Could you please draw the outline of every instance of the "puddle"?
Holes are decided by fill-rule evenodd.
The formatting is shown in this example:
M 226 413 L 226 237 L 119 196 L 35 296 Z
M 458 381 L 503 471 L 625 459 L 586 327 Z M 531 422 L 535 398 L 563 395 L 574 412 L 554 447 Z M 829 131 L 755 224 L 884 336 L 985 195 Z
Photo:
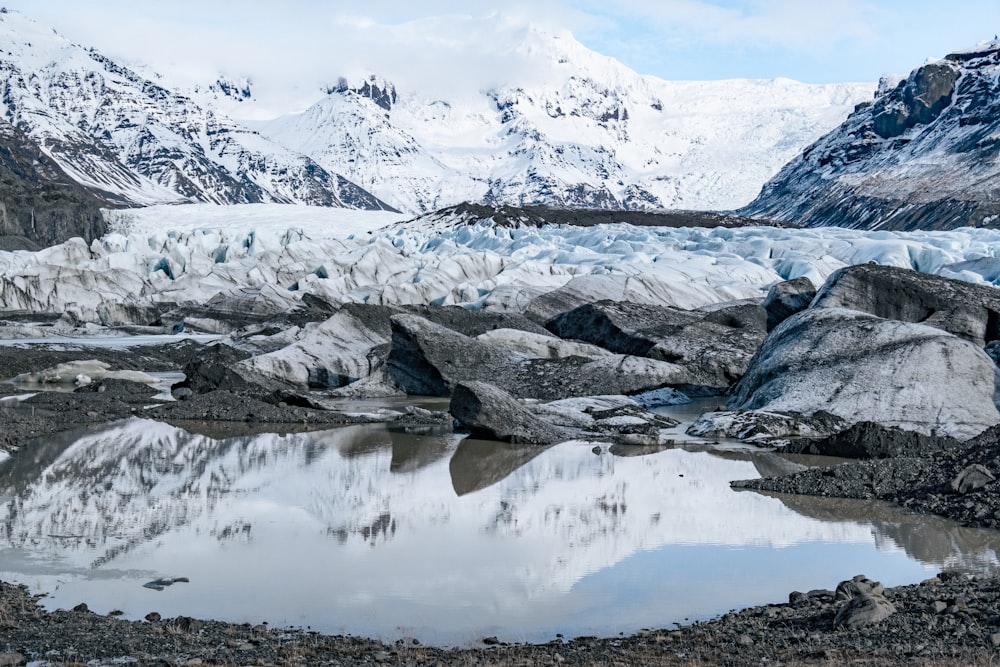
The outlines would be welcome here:
M 714 616 L 745 605 L 785 600 L 790 591 L 832 586 L 860 572 L 891 585 L 920 581 L 946 566 L 986 572 L 997 568 L 1000 534 L 906 514 L 876 503 L 780 497 L 730 490 L 727 482 L 786 465 L 777 455 L 750 450 L 700 451 L 675 448 L 624 456 L 576 442 L 549 447 L 517 446 L 374 426 L 353 426 L 309 433 L 201 435 L 160 423 L 134 418 L 112 426 L 45 438 L 0 463 L 0 578 L 26 584 L 53 608 L 85 603 L 100 614 L 118 608 L 134 619 L 151 612 L 286 626 L 384 638 L 415 637 L 428 644 L 463 645 L 489 635 L 508 641 L 547 641 L 561 634 L 607 636 Z M 150 581 L 186 580 L 182 585 L 145 587 Z

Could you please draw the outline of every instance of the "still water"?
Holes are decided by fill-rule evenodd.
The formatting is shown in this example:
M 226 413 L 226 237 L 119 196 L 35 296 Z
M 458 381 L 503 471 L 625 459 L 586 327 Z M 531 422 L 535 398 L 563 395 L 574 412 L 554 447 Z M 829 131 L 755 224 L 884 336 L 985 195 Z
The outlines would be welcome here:
M 981 571 L 997 569 L 1000 534 L 904 514 L 879 504 L 770 496 L 729 490 L 729 480 L 755 477 L 785 465 L 776 455 L 743 450 L 629 449 L 570 442 L 547 449 L 468 440 L 452 434 L 394 431 L 381 426 L 354 426 L 318 432 L 224 436 L 216 429 L 182 428 L 134 418 L 100 430 L 74 432 L 28 446 L 0 465 L 0 577 L 48 594 L 48 607 L 68 607 L 84 602 L 99 614 L 119 609 L 132 619 L 150 612 L 287 626 L 392 639 L 411 636 L 429 644 L 463 645 L 491 635 L 507 641 L 546 641 L 557 635 L 613 635 L 714 616 L 736 607 L 785 600 L 790 591 L 832 586 L 860 572 L 891 585 L 920 581 L 944 567 Z M 142 585 L 162 577 L 189 578 L 158 591 Z

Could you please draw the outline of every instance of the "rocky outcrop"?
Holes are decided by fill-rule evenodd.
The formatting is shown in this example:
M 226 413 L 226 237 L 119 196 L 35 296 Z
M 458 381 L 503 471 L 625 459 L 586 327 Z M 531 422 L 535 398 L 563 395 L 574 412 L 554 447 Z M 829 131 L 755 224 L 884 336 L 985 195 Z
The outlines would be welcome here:
M 739 304 L 706 310 L 687 311 L 674 308 L 612 301 L 600 301 L 576 308 L 551 320 L 546 326 L 559 337 L 585 341 L 621 354 L 638 355 L 678 365 L 686 371 L 685 384 L 723 391 L 742 376 L 751 358 L 766 336 L 766 312 L 759 305 Z
M 1000 421 L 993 397 L 997 374 L 996 365 L 974 344 L 929 326 L 880 319 L 870 314 L 836 308 L 812 308 L 790 318 L 772 332 L 753 359 L 745 376 L 733 389 L 728 404 L 733 409 L 811 413 L 821 408 L 851 423 L 869 421 L 934 435 L 947 435 L 962 439 L 971 437 Z
M 449 412 L 476 437 L 520 444 L 553 444 L 572 438 L 570 430 L 553 426 L 541 420 L 510 394 L 488 383 L 476 381 L 458 383 L 454 388 L 449 408 Z
M 741 212 L 757 217 L 795 222 L 807 226 L 842 226 L 863 229 L 951 229 L 964 226 L 997 226 L 1000 214 L 1000 168 L 996 158 L 1000 149 L 995 138 L 1000 126 L 1000 42 L 920 66 L 896 85 L 883 84 L 871 105 L 860 105 L 842 125 L 807 148 L 766 184 L 757 198 Z
M 686 374 L 682 368 L 663 361 L 623 355 L 612 355 L 593 360 L 575 356 L 553 359 L 530 358 L 499 346 L 479 341 L 414 315 L 403 314 L 392 317 L 391 349 L 387 361 L 388 372 L 398 387 L 408 394 L 449 396 L 457 383 L 477 380 L 488 381 L 517 397 L 550 400 L 567 397 L 607 394 L 631 394 L 684 382 Z
M 75 182 L 33 141 L 6 121 L 0 119 L 0 250 L 31 249 L 53 245 L 78 236 L 90 241 L 106 233 L 106 224 L 100 210 L 107 203 Z
M 767 331 L 769 332 L 790 316 L 807 308 L 816 295 L 816 288 L 808 278 L 800 277 L 792 280 L 780 282 L 770 287 L 762 305 L 767 314 Z
M 1000 291 L 994 287 L 974 284 L 896 267 L 865 264 L 842 268 L 831 275 L 822 287 L 813 302 L 813 307 L 842 308 L 866 312 L 883 318 L 922 324 L 947 331 L 982 347 L 988 342 L 1000 338 Z

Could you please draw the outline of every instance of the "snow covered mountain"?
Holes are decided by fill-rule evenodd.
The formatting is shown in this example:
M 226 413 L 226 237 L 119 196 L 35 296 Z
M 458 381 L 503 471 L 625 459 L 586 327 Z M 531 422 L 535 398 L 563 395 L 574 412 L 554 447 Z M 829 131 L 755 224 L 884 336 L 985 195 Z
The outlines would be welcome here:
M 0 11 L 0 116 L 39 145 L 40 149 L 76 182 L 101 195 L 108 202 L 128 205 L 193 201 L 223 203 L 278 202 L 375 209 L 387 208 L 382 202 L 347 179 L 209 109 L 197 105 L 190 98 L 167 89 L 91 49 L 76 45 L 44 26 L 14 11 Z
M 476 89 L 476 82 L 454 81 L 453 92 L 429 91 L 374 76 L 340 80 L 327 87 L 325 96 L 305 111 L 256 125 L 263 134 L 314 159 L 326 168 L 341 173 L 399 209 L 412 213 L 432 211 L 464 200 L 492 204 L 641 209 L 733 209 L 753 199 L 762 184 L 803 147 L 843 120 L 858 102 L 871 99 L 873 84 L 808 85 L 788 80 L 672 82 L 638 74 L 616 61 L 589 50 L 567 33 L 559 36 L 527 28 L 508 46 L 510 59 L 531 64 L 531 75 L 512 74 L 505 84 Z M 217 86 L 208 92 L 216 98 L 233 96 Z M 250 88 L 227 85 L 242 100 Z
M 809 226 L 834 225 L 865 229 L 946 229 L 964 226 L 997 226 L 1000 219 L 1000 42 L 993 42 L 969 51 L 958 52 L 919 67 L 899 83 L 883 81 L 874 103 L 860 107 L 841 125 L 786 165 L 743 212 L 750 215 L 795 222 Z

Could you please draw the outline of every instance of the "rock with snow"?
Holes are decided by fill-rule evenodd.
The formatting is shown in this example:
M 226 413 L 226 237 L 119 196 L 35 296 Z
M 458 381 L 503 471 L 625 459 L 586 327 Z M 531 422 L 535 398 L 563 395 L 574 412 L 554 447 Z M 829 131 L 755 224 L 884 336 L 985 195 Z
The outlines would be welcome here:
M 729 401 L 730 409 L 812 413 L 821 408 L 851 423 L 867 421 L 933 435 L 946 435 L 966 440 L 1000 421 L 993 398 L 998 368 L 978 346 L 936 328 L 878 318 L 870 314 L 836 308 L 812 308 L 791 317 L 771 333 L 753 359 L 746 374 L 732 390 Z
M 802 276 L 788 281 L 783 281 L 774 285 L 769 289 L 762 306 L 767 313 L 767 330 L 770 331 L 790 316 L 807 308 L 816 295 L 816 286 L 806 277 Z
M 762 445 L 782 444 L 790 438 L 817 438 L 841 431 L 847 425 L 844 420 L 823 410 L 817 410 L 809 414 L 794 412 L 776 412 L 765 410 L 740 410 L 736 411 L 720 411 L 704 413 L 686 429 L 687 434 L 705 438 L 729 438 Z
M 860 105 L 841 125 L 804 150 L 765 185 L 757 199 L 742 211 L 747 214 L 812 226 L 835 225 L 863 229 L 952 229 L 965 226 L 996 226 L 1000 216 L 1000 203 L 995 138 L 1000 126 L 1000 42 L 993 42 L 969 51 L 955 53 L 920 66 L 895 86 L 881 88 L 871 104 Z
M 883 318 L 920 323 L 947 331 L 981 346 L 1000 337 L 1000 291 L 993 286 L 971 285 L 967 282 L 894 267 L 865 264 L 843 268 L 832 274 L 819 291 L 813 303 L 813 307 L 835 307 L 867 312 Z
M 370 375 L 383 364 L 388 353 L 389 337 L 367 327 L 363 322 L 346 311 L 341 311 L 321 323 L 310 323 L 292 333 L 292 342 L 276 350 L 240 361 L 235 364 L 237 371 L 246 377 L 265 378 L 289 385 L 298 389 L 340 387 Z
M 684 382 L 685 371 L 676 365 L 657 360 L 621 355 L 612 355 L 592 360 L 577 356 L 554 359 L 531 358 L 505 348 L 471 338 L 414 315 L 403 314 L 392 317 L 392 337 L 387 369 L 395 384 L 408 394 L 448 396 L 459 382 L 480 380 L 489 382 L 518 397 L 551 400 L 573 396 L 637 393 Z
M 140 371 L 128 370 L 112 370 L 108 363 L 96 360 L 83 360 L 62 363 L 50 368 L 35 372 L 17 375 L 11 381 L 16 385 L 27 388 L 36 387 L 44 388 L 56 385 L 74 385 L 78 387 L 89 385 L 96 381 L 111 379 L 122 380 L 151 385 L 156 384 L 159 380 L 148 374 Z
M 555 359 L 574 356 L 592 359 L 597 359 L 613 355 L 613 353 L 599 346 L 573 341 L 564 340 L 547 333 L 541 334 L 511 329 L 495 329 L 476 336 L 477 340 L 502 347 L 528 357 L 547 359 Z
M 742 376 L 751 358 L 766 336 L 766 313 L 760 306 L 744 304 L 725 306 L 703 311 L 687 311 L 674 308 L 612 301 L 602 301 L 578 307 L 549 321 L 548 328 L 561 337 L 589 342 L 621 354 L 637 355 L 668 362 L 683 367 L 687 373 L 686 384 L 706 387 L 717 390 L 727 388 Z

